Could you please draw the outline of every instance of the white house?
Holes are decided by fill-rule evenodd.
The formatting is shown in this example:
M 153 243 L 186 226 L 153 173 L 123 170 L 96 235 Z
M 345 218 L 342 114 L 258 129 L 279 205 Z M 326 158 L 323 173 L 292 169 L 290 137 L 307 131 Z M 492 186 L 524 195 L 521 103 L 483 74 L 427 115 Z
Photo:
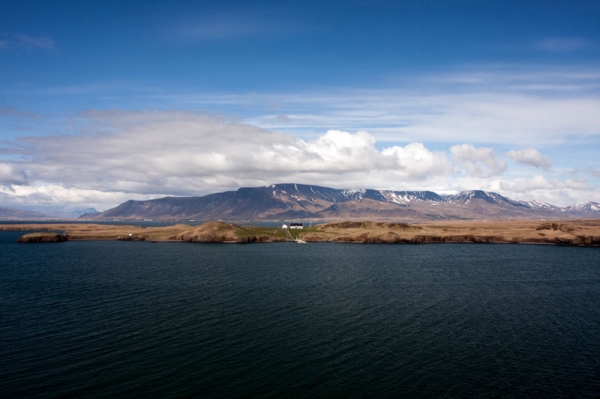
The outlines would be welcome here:
M 288 229 L 288 228 L 287 224 L 283 224 L 282 227 L 282 229 Z
M 301 223 L 294 222 L 292 223 L 291 223 L 289 228 L 292 229 L 303 229 L 303 224 Z

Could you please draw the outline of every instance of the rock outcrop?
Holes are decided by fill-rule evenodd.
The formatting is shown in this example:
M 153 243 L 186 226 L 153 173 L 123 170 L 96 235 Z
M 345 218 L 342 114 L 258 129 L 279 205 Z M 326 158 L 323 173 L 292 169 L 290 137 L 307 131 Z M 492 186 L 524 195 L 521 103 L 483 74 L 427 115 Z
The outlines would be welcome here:
M 32 233 L 26 234 L 20 237 L 16 242 L 23 243 L 49 243 L 62 242 L 67 241 L 68 237 L 66 235 L 50 232 L 40 232 L 36 233 Z

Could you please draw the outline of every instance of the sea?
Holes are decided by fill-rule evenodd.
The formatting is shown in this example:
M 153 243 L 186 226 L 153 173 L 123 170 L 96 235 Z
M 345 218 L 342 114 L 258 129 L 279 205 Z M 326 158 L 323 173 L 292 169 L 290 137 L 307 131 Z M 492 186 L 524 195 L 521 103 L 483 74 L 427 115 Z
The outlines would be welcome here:
M 16 244 L 21 232 L 0 232 L 0 397 L 31 398 L 81 397 L 92 398 L 142 397 L 147 398 L 191 397 L 212 398 L 246 397 L 367 398 L 598 397 L 600 393 L 600 249 L 533 245 L 466 244 L 396 245 L 318 243 L 303 245 L 280 243 L 251 245 L 98 241 L 39 244 Z

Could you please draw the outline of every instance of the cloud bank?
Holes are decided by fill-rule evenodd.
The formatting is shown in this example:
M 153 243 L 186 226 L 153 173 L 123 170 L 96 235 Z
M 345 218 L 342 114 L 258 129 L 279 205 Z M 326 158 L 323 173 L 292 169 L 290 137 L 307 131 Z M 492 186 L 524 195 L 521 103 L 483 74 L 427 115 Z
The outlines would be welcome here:
M 492 147 L 479 147 L 472 144 L 455 144 L 446 151 L 432 150 L 423 142 L 414 141 L 401 145 L 381 146 L 374 135 L 365 131 L 350 132 L 339 130 L 329 130 L 313 138 L 304 139 L 292 134 L 275 132 L 247 124 L 187 111 L 131 111 L 109 110 L 87 112 L 69 120 L 69 134 L 24 137 L 0 144 L 0 200 L 5 205 L 72 206 L 93 206 L 106 209 L 129 199 L 147 199 L 169 195 L 196 196 L 239 188 L 290 182 L 320 185 L 339 188 L 363 188 L 449 192 L 471 189 L 485 189 L 497 191 L 515 199 L 531 199 L 556 200 L 558 205 L 593 199 L 590 194 L 595 188 L 584 179 L 573 176 L 565 180 L 539 175 L 530 177 L 506 176 L 509 168 Z M 542 168 L 547 171 L 552 162 L 535 148 L 511 150 L 504 155 L 520 164 Z
M 45 202 L 53 194 L 59 201 L 75 202 L 97 192 L 154 196 L 167 195 L 197 195 L 244 186 L 266 185 L 275 182 L 295 182 L 353 188 L 368 187 L 395 188 L 399 182 L 422 182 L 452 173 L 452 167 L 444 152 L 431 152 L 421 143 L 411 143 L 405 146 L 392 146 L 378 151 L 374 136 L 364 131 L 353 133 L 331 130 L 313 140 L 302 140 L 292 135 L 273 132 L 248 125 L 187 112 L 139 112 L 105 111 L 84 114 L 84 125 L 76 134 L 47 137 L 22 137 L 0 150 L 0 155 L 19 155 L 19 159 L 0 165 L 0 183 L 5 185 L 4 194 Z

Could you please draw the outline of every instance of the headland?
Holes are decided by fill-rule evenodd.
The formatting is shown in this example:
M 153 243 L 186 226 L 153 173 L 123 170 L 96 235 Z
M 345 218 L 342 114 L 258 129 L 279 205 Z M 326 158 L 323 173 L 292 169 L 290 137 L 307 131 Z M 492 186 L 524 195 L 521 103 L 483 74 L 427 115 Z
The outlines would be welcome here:
M 260 243 L 293 241 L 299 239 L 309 242 L 369 243 L 380 244 L 471 243 L 494 243 L 547 244 L 577 246 L 600 246 L 600 219 L 542 221 L 535 220 L 475 221 L 435 221 L 409 224 L 390 222 L 358 221 L 335 222 L 297 230 L 289 230 L 278 227 L 243 226 L 219 221 L 210 221 L 198 226 L 182 224 L 162 227 L 147 227 L 120 225 L 58 223 L 54 224 L 13 224 L 0 226 L 0 230 L 36 232 L 27 234 L 20 238 L 20 242 L 57 242 L 77 240 L 99 240 L 188 242 L 209 243 Z

